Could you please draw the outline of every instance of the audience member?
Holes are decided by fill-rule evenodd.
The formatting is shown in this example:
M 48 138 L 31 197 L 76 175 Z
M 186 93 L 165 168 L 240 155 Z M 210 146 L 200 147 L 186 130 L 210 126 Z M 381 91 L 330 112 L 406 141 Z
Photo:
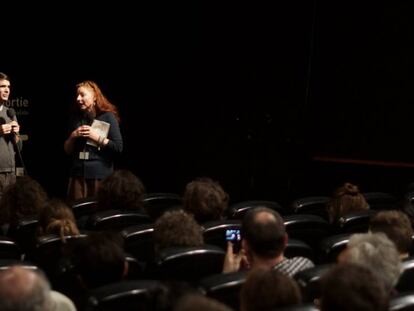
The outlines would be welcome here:
M 321 281 L 322 287 L 322 296 L 320 300 L 320 311 L 388 311 L 389 296 L 388 293 L 373 271 L 363 266 L 356 264 L 340 264 L 335 266 L 323 276 Z
M 413 230 L 411 226 L 411 223 L 407 215 L 400 211 L 391 210 L 389 211 L 382 211 L 377 214 L 371 219 L 370 224 L 370 231 L 374 233 L 379 232 L 385 233 L 388 238 L 395 244 L 402 260 L 408 258 L 410 254 L 412 247 L 412 242 Z
M 234 272 L 244 268 L 256 268 L 260 267 L 277 270 L 288 276 L 292 276 L 302 270 L 315 266 L 309 259 L 302 257 L 295 257 L 287 259 L 284 255 L 284 251 L 288 242 L 288 238 L 283 220 L 279 213 L 266 207 L 259 207 L 247 212 L 243 219 L 241 232 L 242 236 L 242 250 L 238 253 L 234 255 L 232 243 L 228 243 L 226 255 L 223 268 L 223 272 Z
M 123 248 L 122 239 L 114 233 L 108 232 L 91 232 L 88 237 L 79 241 L 73 249 L 72 259 L 75 267 L 78 272 L 83 286 L 89 289 L 95 288 L 115 282 L 121 281 L 127 274 L 128 270 L 128 266 Z
M 228 194 L 223 189 L 219 183 L 209 178 L 199 178 L 187 184 L 183 198 L 184 210 L 193 214 L 196 220 L 200 223 L 207 222 L 205 221 L 219 220 L 224 218 L 228 208 L 229 198 Z
M 351 212 L 361 211 L 369 209 L 369 205 L 357 186 L 353 184 L 349 183 L 345 183 L 345 184 L 336 189 L 327 205 L 327 211 L 330 223 L 334 224 L 338 222 L 341 217 Z
M 44 208 L 48 199 L 47 194 L 41 185 L 35 180 L 28 176 L 22 176 L 17 179 L 15 183 L 7 187 L 0 202 L 1 209 L 0 210 L 0 222 L 3 224 L 8 224 L 12 226 L 16 225 L 20 219 L 30 216 L 37 216 L 40 210 Z
M 145 193 L 145 187 L 139 178 L 131 172 L 127 170 L 115 170 L 111 175 L 102 180 L 97 190 L 98 208 L 101 210 L 113 209 L 126 210 L 143 210 L 143 196 Z
M 76 309 L 72 301 L 64 295 L 58 292 L 51 290 L 49 282 L 43 275 L 38 272 L 17 266 L 14 266 L 0 272 L 0 310 L 5 311 L 71 311 Z
M 202 227 L 196 222 L 193 216 L 182 210 L 173 210 L 165 212 L 160 218 L 159 216 L 154 225 L 154 240 L 155 252 L 158 253 L 159 251 L 168 247 L 191 247 L 202 246 L 204 243 Z
M 65 236 L 74 235 L 79 235 L 79 231 L 77 227 L 75 218 L 71 209 L 62 200 L 56 199 L 51 199 L 39 213 L 38 229 L 37 234 L 39 236 L 50 234 L 55 234 L 59 236 L 64 243 L 65 241 Z
M 384 284 L 386 290 L 391 293 L 394 293 L 394 288 L 399 278 L 401 271 L 401 264 L 398 252 L 393 242 L 389 240 L 385 234 L 381 233 L 366 233 L 364 234 L 356 234 L 352 235 L 345 250 L 339 255 L 338 260 L 341 264 L 343 262 L 359 264 L 372 270 Z
M 296 282 L 291 278 L 276 270 L 263 269 L 259 268 L 249 272 L 248 276 L 242 287 L 240 295 L 240 301 L 241 311 L 265 311 L 274 310 L 281 307 L 285 307 L 302 303 L 301 302 L 301 292 Z

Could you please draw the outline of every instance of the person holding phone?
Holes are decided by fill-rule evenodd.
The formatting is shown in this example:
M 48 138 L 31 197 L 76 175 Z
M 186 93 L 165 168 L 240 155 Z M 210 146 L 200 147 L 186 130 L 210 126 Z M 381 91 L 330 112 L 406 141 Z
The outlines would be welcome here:
M 279 213 L 271 209 L 264 207 L 258 207 L 246 213 L 243 219 L 241 230 L 242 242 L 242 249 L 238 252 L 234 253 L 233 244 L 229 241 L 223 267 L 223 273 L 234 272 L 245 269 L 260 268 L 271 269 L 275 269 L 288 276 L 293 276 L 298 272 L 314 266 L 313 262 L 307 258 L 301 257 L 285 258 L 284 251 L 287 245 L 288 238 L 283 220 Z

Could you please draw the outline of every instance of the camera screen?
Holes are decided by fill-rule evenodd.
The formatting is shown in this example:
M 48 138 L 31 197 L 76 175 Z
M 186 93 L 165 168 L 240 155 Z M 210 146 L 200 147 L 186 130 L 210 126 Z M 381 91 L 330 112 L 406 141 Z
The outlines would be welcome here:
M 228 241 L 232 241 L 234 242 L 239 241 L 241 240 L 240 229 L 229 229 L 227 230 L 226 231 L 226 240 Z

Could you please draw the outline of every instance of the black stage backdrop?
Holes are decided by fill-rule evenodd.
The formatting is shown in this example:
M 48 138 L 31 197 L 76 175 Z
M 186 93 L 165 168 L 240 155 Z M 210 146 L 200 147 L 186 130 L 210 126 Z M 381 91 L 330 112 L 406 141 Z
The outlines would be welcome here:
M 95 80 L 110 100 L 119 107 L 122 119 L 121 126 L 125 141 L 125 152 L 116 167 L 130 169 L 142 179 L 149 191 L 170 191 L 182 193 L 185 183 L 198 176 L 210 176 L 220 181 L 235 201 L 251 198 L 283 199 L 301 192 L 298 186 L 308 190 L 318 184 L 322 187 L 314 191 L 325 191 L 324 184 L 331 184 L 309 171 L 314 156 L 321 156 L 414 163 L 414 150 L 411 146 L 412 93 L 414 56 L 412 5 L 402 1 L 377 2 L 352 0 L 345 3 L 296 0 L 270 4 L 230 2 L 224 3 L 205 2 L 157 4 L 99 4 L 99 9 L 87 6 L 48 7 L 49 13 L 39 13 L 43 8 L 22 8 L 9 12 L 10 21 L 7 25 L 7 42 L 2 43 L 0 70 L 12 76 L 12 106 L 17 110 L 23 133 L 29 136 L 22 152 L 29 174 L 39 180 L 52 195 L 64 196 L 68 175 L 68 164 L 63 149 L 70 106 L 74 101 L 76 83 L 86 79 Z M 350 177 L 345 169 L 335 178 L 339 181 Z

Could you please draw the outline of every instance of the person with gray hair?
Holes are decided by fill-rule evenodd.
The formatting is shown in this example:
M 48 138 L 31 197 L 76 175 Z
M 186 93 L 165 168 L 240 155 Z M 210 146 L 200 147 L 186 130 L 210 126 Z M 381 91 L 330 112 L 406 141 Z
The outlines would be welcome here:
M 36 271 L 25 268 L 21 266 L 13 266 L 0 272 L 0 310 L 5 311 L 76 311 L 75 306 L 69 298 L 62 294 L 51 290 L 49 282 L 44 275 Z
M 392 292 L 401 274 L 401 264 L 398 252 L 394 243 L 383 233 L 365 233 L 363 234 L 356 234 L 352 235 L 347 245 L 347 248 L 342 252 L 338 258 L 339 262 L 355 263 L 370 268 L 384 284 L 386 289 L 390 292 Z

